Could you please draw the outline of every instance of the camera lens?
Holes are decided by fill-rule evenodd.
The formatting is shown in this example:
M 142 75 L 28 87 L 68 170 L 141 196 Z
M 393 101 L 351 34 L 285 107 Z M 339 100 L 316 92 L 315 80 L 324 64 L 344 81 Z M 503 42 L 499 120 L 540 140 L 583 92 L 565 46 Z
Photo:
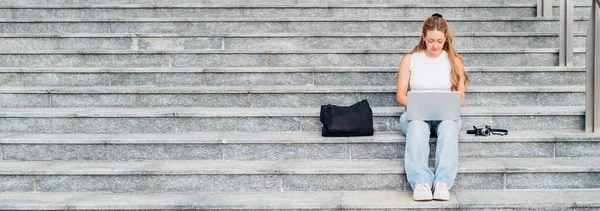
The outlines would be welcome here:
M 490 132 L 491 131 L 487 129 L 483 129 L 482 132 L 483 136 L 487 136 L 491 135 Z

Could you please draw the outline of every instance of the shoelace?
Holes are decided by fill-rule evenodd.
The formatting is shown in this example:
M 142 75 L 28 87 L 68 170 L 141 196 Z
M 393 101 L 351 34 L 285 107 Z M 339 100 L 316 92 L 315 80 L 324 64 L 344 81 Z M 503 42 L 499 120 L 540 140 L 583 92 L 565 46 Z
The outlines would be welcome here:
M 438 188 L 447 188 L 447 184 L 445 183 L 437 183 L 435 187 Z
M 428 188 L 428 185 L 426 184 L 417 184 L 416 187 L 416 189 L 421 188 Z

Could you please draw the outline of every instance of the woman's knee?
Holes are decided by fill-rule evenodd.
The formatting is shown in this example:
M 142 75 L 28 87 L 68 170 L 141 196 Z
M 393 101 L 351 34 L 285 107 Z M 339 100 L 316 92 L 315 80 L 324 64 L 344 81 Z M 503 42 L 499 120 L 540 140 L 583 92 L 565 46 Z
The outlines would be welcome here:
M 446 127 L 460 130 L 461 126 L 461 121 L 459 120 L 456 121 L 452 120 L 443 120 L 439 125 L 439 127 Z
M 409 121 L 408 126 L 408 130 L 411 131 L 429 131 L 429 126 L 425 121 L 421 120 L 411 120 L 413 121 Z

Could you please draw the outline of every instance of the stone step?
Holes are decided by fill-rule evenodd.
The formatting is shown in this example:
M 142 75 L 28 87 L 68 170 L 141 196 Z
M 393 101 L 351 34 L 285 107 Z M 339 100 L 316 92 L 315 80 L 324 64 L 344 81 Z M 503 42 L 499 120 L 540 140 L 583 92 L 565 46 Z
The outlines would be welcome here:
M 227 193 L 217 192 L 193 193 L 83 193 L 79 192 L 43 193 L 5 192 L 0 194 L 0 202 L 3 202 L 3 210 L 61 210 L 67 208 L 71 210 L 191 210 L 195 209 L 218 210 L 346 210 L 403 210 L 407 209 L 448 211 L 465 210 L 511 209 L 534 210 L 587 210 L 600 209 L 600 201 L 597 196 L 600 192 L 600 189 L 572 189 L 554 190 L 520 189 L 518 190 L 484 190 L 452 191 L 450 200 L 446 202 L 417 202 L 412 200 L 412 192 L 408 191 L 309 191 L 287 192 L 231 192 Z
M 167 51 L 158 50 L 88 51 L 67 50 L 55 51 L 32 50 L 16 51 L 2 51 L 0 61 L 3 67 L 138 67 L 280 67 L 347 66 L 377 67 L 386 66 L 397 66 L 400 60 L 404 54 L 411 51 L 407 49 L 345 50 L 331 50 L 313 49 L 311 50 L 189 50 Z M 554 48 L 547 49 L 456 49 L 460 53 L 466 66 L 553 66 L 558 65 L 558 49 Z M 574 49 L 574 66 L 585 66 L 585 49 Z
M 320 132 L 322 125 L 319 121 L 319 108 L 4 108 L 0 113 L 0 132 L 19 133 L 175 133 L 198 132 Z M 463 107 L 461 113 L 463 126 L 462 130 L 471 129 L 473 125 L 490 125 L 496 128 L 502 128 L 510 130 L 584 130 L 584 106 L 544 106 L 542 107 Z M 373 107 L 374 127 L 375 131 L 399 131 L 399 117 L 403 109 L 399 107 Z
M 9 108 L 37 107 L 42 108 L 58 108 L 62 107 L 85 108 L 123 107 L 127 108 L 170 107 L 245 107 L 249 108 L 272 107 L 286 108 L 305 107 L 318 107 L 323 104 L 349 105 L 364 99 L 370 100 L 370 106 L 383 107 L 392 107 L 398 105 L 395 98 L 396 86 L 290 86 L 209 86 L 187 87 L 60 87 L 8 87 L 0 88 L 0 107 Z M 465 106 L 585 106 L 585 86 L 471 86 L 466 94 Z
M 253 133 L 227 132 L 228 133 L 200 132 L 198 133 L 168 134 L 18 134 L 6 133 L 0 134 L 0 160 L 6 161 L 93 160 L 125 161 L 130 160 L 294 160 L 347 159 L 357 160 L 366 159 L 404 159 L 406 137 L 398 132 L 377 132 L 373 136 L 361 137 L 322 137 L 320 133 L 313 132 Z M 510 131 L 508 136 L 500 136 L 478 137 L 462 131 L 459 137 L 459 158 L 485 158 L 600 157 L 600 139 L 597 135 L 580 132 L 546 131 Z M 436 138 L 431 138 L 430 143 L 430 158 L 434 158 Z
M 265 33 L 263 34 L 133 34 L 6 34 L 0 35 L 0 50 L 134 50 L 200 50 L 221 49 L 226 50 L 247 49 L 374 49 L 405 48 L 415 46 L 419 41 L 420 33 L 392 34 L 280 34 Z M 515 48 L 519 49 L 528 48 L 544 48 L 559 47 L 558 33 L 496 33 L 463 33 L 455 34 L 454 47 L 460 49 Z M 584 49 L 586 45 L 586 33 L 575 33 L 574 48 Z
M 575 4 L 573 10 L 573 17 L 576 18 L 589 18 L 591 13 L 591 9 L 592 1 L 584 1 L 586 2 L 582 2 L 582 4 Z M 555 4 L 553 7 L 552 14 L 553 16 L 558 17 L 560 16 L 560 9 L 559 4 Z
M 229 67 L 185 68 L 43 68 L 0 68 L 0 83 L 6 86 L 18 87 L 47 86 L 51 87 L 70 86 L 208 86 L 245 86 L 268 85 L 285 85 L 354 86 L 378 86 L 382 85 L 395 86 L 397 81 L 393 79 L 398 67 L 396 65 L 387 67 L 348 67 L 344 66 L 336 67 L 279 67 L 275 68 L 263 67 L 247 67 L 233 68 Z M 572 68 L 551 66 L 531 67 L 479 67 L 467 66 L 466 70 L 470 78 L 470 85 L 497 86 L 518 86 L 585 85 L 585 72 L 583 67 Z
M 255 18 L 286 17 L 286 18 L 303 17 L 323 18 L 328 17 L 350 18 L 361 17 L 420 17 L 425 18 L 435 13 L 440 13 L 447 17 L 536 17 L 536 4 L 495 4 L 483 3 L 466 5 L 462 4 L 411 4 L 382 4 L 340 5 L 320 4 L 312 5 L 306 4 L 274 5 L 270 4 L 262 5 L 204 5 L 200 4 L 192 5 L 177 4 L 163 5 L 89 5 L 79 4 L 33 5 L 0 5 L 0 19 L 34 19 L 57 18 L 74 18 L 107 19 L 116 17 L 123 18 L 238 18 L 242 17 Z M 590 9 L 589 4 L 586 8 L 589 14 Z M 578 6 L 576 11 L 580 11 Z
M 418 32 L 422 26 L 424 18 L 410 18 L 160 18 L 82 19 L 62 18 L 10 20 L 0 20 L 0 32 L 5 33 L 316 33 L 377 33 Z M 460 32 L 555 32 L 559 30 L 559 17 L 544 18 L 530 17 L 515 18 L 511 17 L 494 17 L 490 18 L 472 17 L 447 18 L 453 31 Z M 586 32 L 589 18 L 579 18 L 574 21 L 573 32 Z
M 52 18 L 94 18 L 103 19 L 116 17 L 127 18 L 198 18 L 202 17 L 209 18 L 254 17 L 254 18 L 273 17 L 355 17 L 359 15 L 363 17 L 426 17 L 434 13 L 439 13 L 447 17 L 535 17 L 537 13 L 537 5 L 531 2 L 507 3 L 483 3 L 477 2 L 469 4 L 449 4 L 445 2 L 441 4 L 316 4 L 274 4 L 270 3 L 265 5 L 237 4 L 213 4 L 209 5 L 203 4 L 171 4 L 167 5 L 145 4 L 39 4 L 12 4 L 0 5 L 0 18 L 7 19 Z M 591 2 L 575 3 L 573 13 L 575 18 L 589 18 L 591 10 Z M 553 9 L 553 16 L 557 17 L 560 13 L 559 4 L 554 4 Z
M 411 190 L 406 181 L 402 160 L 330 160 L 308 161 L 304 160 L 292 161 L 181 161 L 166 160 L 162 161 L 0 161 L 0 181 L 2 192 L 103 192 L 126 193 L 147 193 L 242 192 L 332 191 L 406 191 Z M 600 156 L 587 158 L 538 158 L 460 159 L 457 178 L 453 187 L 453 191 L 466 190 L 552 189 L 573 189 L 600 188 L 598 181 Z
M 223 4 L 234 5 L 261 5 L 302 4 L 399 4 L 406 5 L 429 4 L 447 4 L 448 0 L 175 0 L 94 0 L 4 0 L 3 3 L 19 5 L 24 4 L 149 4 L 160 5 L 183 4 L 215 4 L 219 5 Z M 525 3 L 535 4 L 536 0 L 486 0 L 485 3 L 496 4 L 504 3 L 508 4 Z M 455 0 L 451 3 L 458 4 L 480 4 L 482 0 Z M 575 4 L 587 4 L 591 2 L 590 0 L 573 0 Z M 554 0 L 552 4 L 558 4 L 560 0 Z

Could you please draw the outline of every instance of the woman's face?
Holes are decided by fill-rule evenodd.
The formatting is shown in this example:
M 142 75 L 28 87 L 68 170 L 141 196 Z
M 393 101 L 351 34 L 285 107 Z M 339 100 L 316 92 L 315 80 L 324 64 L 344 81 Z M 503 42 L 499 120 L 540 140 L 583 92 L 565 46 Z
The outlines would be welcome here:
M 428 29 L 425 36 L 424 34 L 424 39 L 427 49 L 426 53 L 429 57 L 433 57 L 434 58 L 440 56 L 443 50 L 443 47 L 446 41 L 445 36 L 445 34 L 439 31 L 429 30 Z

